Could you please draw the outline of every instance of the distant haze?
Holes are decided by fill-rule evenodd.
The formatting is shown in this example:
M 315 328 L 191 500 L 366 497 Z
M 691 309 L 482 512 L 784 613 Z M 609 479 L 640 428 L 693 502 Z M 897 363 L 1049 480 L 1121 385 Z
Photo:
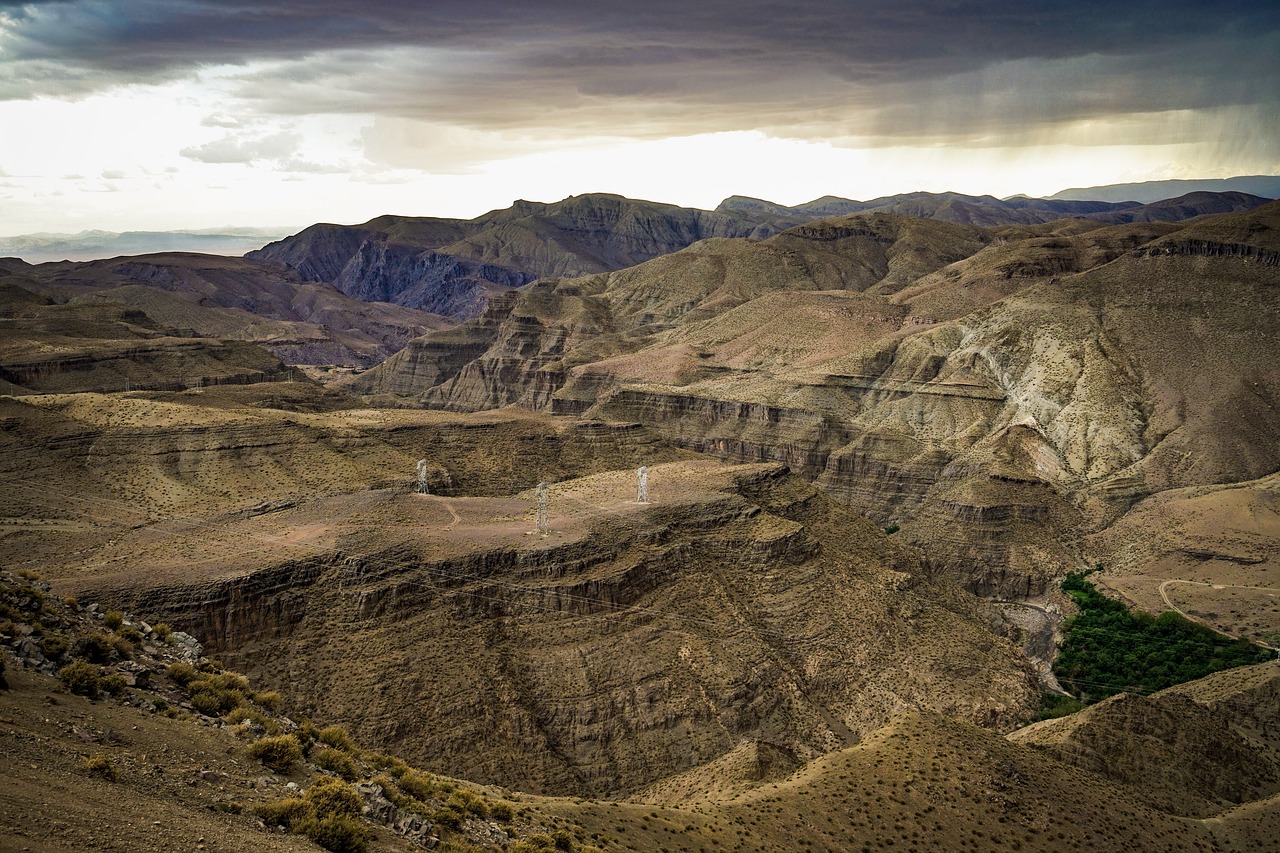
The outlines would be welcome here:
M 64 260 L 80 261 L 157 252 L 195 252 L 214 255 L 239 256 L 297 231 L 292 228 L 231 228 L 220 231 L 111 232 L 87 231 L 76 234 L 55 234 L 43 233 L 0 238 L 0 257 L 18 257 L 30 264 Z
M 1095 200 L 1112 202 L 1133 201 L 1148 203 L 1178 196 L 1193 192 L 1242 192 L 1267 198 L 1280 198 L 1280 176 L 1243 176 L 1226 179 L 1210 180 L 1177 180 L 1131 183 L 1097 187 L 1065 189 L 1049 197 L 1061 200 Z

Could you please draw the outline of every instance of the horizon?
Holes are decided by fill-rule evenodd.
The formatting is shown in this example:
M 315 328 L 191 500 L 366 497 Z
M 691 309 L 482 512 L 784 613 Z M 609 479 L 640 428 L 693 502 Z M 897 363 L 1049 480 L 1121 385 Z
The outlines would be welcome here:
M 621 195 L 705 209 L 734 194 L 792 206 L 827 194 L 863 200 L 898 193 L 905 184 L 930 192 L 1042 197 L 1070 188 L 1159 180 L 1280 174 L 1280 14 L 1250 3 L 1099 6 L 1087 0 L 1027 11 L 984 0 L 961 9 L 937 0 L 891 10 L 867 2 L 739 3 L 620 2 L 586 13 L 568 0 L 441 0 L 428 14 L 403 0 L 298 7 L 288 4 L 195 1 L 179 6 L 149 0 L 0 0 L 0 123 L 23 131 L 0 136 L 0 234 L 209 229 L 231 222 L 364 221 L 383 214 L 472 218 L 521 198 L 563 198 L 607 187 Z
M 381 212 L 360 221 L 340 222 L 333 220 L 318 220 L 288 224 L 225 224 L 195 228 L 171 228 L 165 229 L 137 228 L 117 231 L 99 227 L 84 228 L 73 232 L 46 231 L 8 234 L 0 234 L 0 240 L 44 237 L 55 238 L 72 238 L 98 234 L 114 237 L 136 234 L 182 234 L 194 236 L 251 236 L 232 234 L 236 231 L 256 231 L 292 234 L 318 224 L 328 224 L 353 227 L 383 216 L 410 218 L 436 218 L 466 221 L 509 208 L 520 202 L 551 205 L 584 195 L 608 195 L 619 196 L 631 201 L 692 207 L 656 198 L 642 198 L 609 191 L 595 191 L 573 194 L 552 200 L 514 198 L 506 205 L 488 209 L 470 217 L 433 214 L 412 214 Z M 1020 193 L 998 196 L 988 193 L 960 193 L 954 190 L 911 190 L 864 198 L 849 198 L 828 193 L 786 206 L 797 207 L 831 198 L 861 203 L 886 198 L 924 193 L 937 195 L 954 194 L 974 196 L 991 196 L 1003 201 L 1018 198 L 1052 200 L 1055 194 L 1123 186 L 1127 183 L 1092 187 L 1065 187 L 1048 194 L 1036 196 Z M 1221 181 L 1251 178 L 1280 178 L 1276 175 L 1235 175 L 1222 178 L 1203 178 L 1167 179 L 1176 183 L 1195 183 L 1203 181 Z M 714 206 L 695 208 L 710 211 L 731 198 L 746 198 L 767 203 L 780 204 L 774 200 L 736 193 L 725 197 Z M 1164 181 L 1152 181 L 1133 184 L 1160 183 Z

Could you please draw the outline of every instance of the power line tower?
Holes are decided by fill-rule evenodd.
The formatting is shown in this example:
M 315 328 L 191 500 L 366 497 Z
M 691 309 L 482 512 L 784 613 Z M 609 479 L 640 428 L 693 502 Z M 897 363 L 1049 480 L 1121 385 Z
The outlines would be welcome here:
M 539 483 L 536 488 L 537 512 L 536 528 L 537 532 L 544 535 L 550 532 L 549 522 L 548 505 L 549 489 L 548 485 L 545 481 Z

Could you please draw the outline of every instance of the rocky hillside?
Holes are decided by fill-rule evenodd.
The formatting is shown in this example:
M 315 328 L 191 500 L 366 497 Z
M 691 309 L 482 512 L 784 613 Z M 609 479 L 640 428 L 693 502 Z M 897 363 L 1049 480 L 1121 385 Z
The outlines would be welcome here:
M 900 712 L 856 745 L 835 749 L 808 763 L 768 740 L 744 740 L 718 759 L 661 781 L 633 799 L 545 798 L 450 778 L 363 744 L 342 727 L 301 717 L 295 695 L 270 691 L 206 656 L 193 639 L 139 616 L 57 598 L 37 574 L 0 573 L 0 735 L 6 746 L 0 753 L 0 847 L 17 850 L 273 850 L 394 851 L 423 850 L 597 853 L 606 850 L 749 851 L 870 848 L 890 840 L 906 849 L 1102 849 L 1114 846 L 1151 850 L 1239 851 L 1275 849 L 1277 819 L 1276 663 L 1226 672 L 1149 697 L 1122 696 L 1068 718 L 1032 726 L 1007 736 L 933 713 Z
M 605 793 L 639 788 L 729 751 L 743 738 L 764 738 L 802 759 L 860 740 L 905 705 L 1005 730 L 1028 715 L 1039 700 L 1036 677 L 1011 640 L 1018 632 L 987 605 L 926 571 L 915 551 L 772 465 L 734 467 L 667 448 L 641 427 L 510 413 L 463 416 L 429 412 L 350 410 L 305 412 L 246 405 L 265 385 L 196 395 L 71 395 L 12 399 L 5 410 L 5 553 L 37 562 L 62 593 L 159 618 L 192 634 L 224 660 L 370 742 L 468 778 L 546 792 Z M 551 480 L 551 534 L 537 536 L 531 485 Z M 636 504 L 635 467 L 649 465 L 653 504 Z M 429 494 L 415 494 L 417 459 L 425 459 Z
M 331 282 L 345 293 L 364 300 L 385 301 L 465 320 L 480 314 L 494 295 L 547 275 L 578 275 L 624 268 L 673 252 L 704 238 L 764 236 L 779 230 L 770 218 L 697 210 L 603 194 L 575 196 L 551 205 L 525 201 L 471 220 L 382 216 L 360 226 L 317 225 L 246 256 L 287 267 L 308 281 Z
M 303 282 L 273 266 L 236 258 L 174 253 L 79 263 L 26 264 L 11 260 L 0 274 L 9 301 L 4 310 L 6 321 L 15 332 L 38 335 L 66 329 L 70 338 L 75 324 L 65 320 L 41 319 L 42 312 L 56 317 L 127 311 L 145 325 L 177 337 L 240 341 L 260 345 L 288 363 L 371 366 L 426 331 L 451 325 L 440 316 L 398 306 L 366 302 L 346 296 L 329 285 Z M 45 347 L 29 341 L 23 349 L 33 353 Z M 104 330 L 93 337 L 111 337 Z M 38 305 L 60 306 L 42 310 Z
M 1188 224 L 1144 223 L 1104 226 L 1075 220 L 1036 226 L 986 228 L 879 214 L 861 214 L 799 226 L 763 241 L 713 240 L 624 271 L 572 279 L 545 279 L 448 335 L 467 344 L 465 354 L 429 334 L 357 381 L 356 391 L 409 397 L 429 407 L 476 409 L 508 404 L 643 422 L 679 446 L 741 461 L 779 460 L 883 524 L 897 523 L 933 564 L 956 572 L 975 592 L 1033 596 L 1086 557 L 1080 536 L 1109 527 L 1143 497 L 1171 488 L 1252 480 L 1280 468 L 1270 435 L 1280 427 L 1272 344 L 1280 335 L 1274 307 L 1280 210 L 1274 202 L 1247 213 L 1207 217 Z

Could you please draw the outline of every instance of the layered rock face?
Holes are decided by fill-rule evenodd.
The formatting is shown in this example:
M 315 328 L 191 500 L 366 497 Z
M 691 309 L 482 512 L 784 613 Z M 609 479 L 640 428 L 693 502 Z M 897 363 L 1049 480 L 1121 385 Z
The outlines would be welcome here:
M 399 380 L 394 360 L 363 379 L 359 391 L 394 386 L 429 406 L 467 410 L 509 404 L 645 422 L 677 445 L 734 460 L 781 460 L 882 523 L 895 522 L 934 562 L 960 573 L 974 590 L 993 595 L 1032 596 L 1081 559 L 1079 535 L 1109 525 L 1142 497 L 1172 487 L 1253 479 L 1280 468 L 1273 442 L 1280 388 L 1269 351 L 1280 330 L 1268 301 L 1278 275 L 1273 264 L 1278 209 L 1274 203 L 1246 214 L 1205 219 L 1188 226 L 1138 224 L 1101 227 L 1078 222 L 994 230 L 866 214 L 800 226 L 763 242 L 709 241 L 641 266 L 608 275 L 540 282 L 521 295 L 504 319 L 487 320 L 488 349 L 452 374 L 439 370 L 427 386 Z
M 183 395 L 56 395 L 0 401 L 2 551 L 17 564 L 36 562 L 62 593 L 139 613 L 189 632 L 225 662 L 287 692 L 295 710 L 347 725 L 365 742 L 413 756 L 433 769 L 529 790 L 590 794 L 634 790 L 732 751 L 743 739 L 764 740 L 799 761 L 857 741 L 903 707 L 925 708 L 1001 730 L 1013 726 L 1036 702 L 1036 680 L 997 613 L 924 565 L 915 551 L 775 465 L 735 467 L 672 449 L 639 424 L 561 419 L 512 410 L 474 415 L 342 408 L 338 400 L 282 382 L 275 400 L 261 386 Z M 550 533 L 536 532 L 533 483 L 550 481 Z M 650 504 L 637 503 L 636 466 L 648 465 Z M 417 494 L 417 460 L 426 459 L 428 494 Z
M 773 465 L 730 468 L 704 460 L 650 466 L 652 505 L 635 504 L 635 475 L 629 470 L 558 482 L 550 491 L 552 533 L 531 537 L 532 494 L 488 499 L 370 492 L 286 508 L 168 542 L 161 554 L 134 547 L 134 583 L 107 576 L 73 584 L 80 596 L 151 613 L 193 633 L 223 660 L 268 685 L 286 686 L 300 706 L 438 771 L 527 790 L 595 795 L 632 791 L 730 752 L 746 737 L 803 760 L 858 741 L 904 707 L 929 709 L 997 729 L 1011 727 L 1036 700 L 1035 677 L 1010 643 L 991 630 L 999 617 L 946 580 L 928 577 L 912 551 Z M 245 540 L 260 543 L 233 568 L 216 558 Z M 206 561 L 187 562 L 180 576 L 162 563 L 198 546 Z M 291 548 L 270 533 L 294 531 Z
M 11 331 L 32 337 L 21 346 L 24 352 L 70 347 L 72 338 L 125 339 L 161 336 L 243 341 L 256 344 L 290 363 L 368 366 L 379 362 L 425 331 L 450 325 L 442 316 L 386 304 L 373 304 L 346 296 L 330 285 L 304 282 L 275 266 L 236 258 L 173 253 L 81 263 L 54 263 L 35 266 L 15 262 L 2 276 L 6 290 L 0 298 Z M 130 323 L 133 327 L 108 326 L 113 317 Z M 135 385 L 145 383 L 141 375 L 134 377 Z M 90 326 L 93 315 L 99 316 L 96 326 Z M 170 376 L 170 385 L 180 377 Z

